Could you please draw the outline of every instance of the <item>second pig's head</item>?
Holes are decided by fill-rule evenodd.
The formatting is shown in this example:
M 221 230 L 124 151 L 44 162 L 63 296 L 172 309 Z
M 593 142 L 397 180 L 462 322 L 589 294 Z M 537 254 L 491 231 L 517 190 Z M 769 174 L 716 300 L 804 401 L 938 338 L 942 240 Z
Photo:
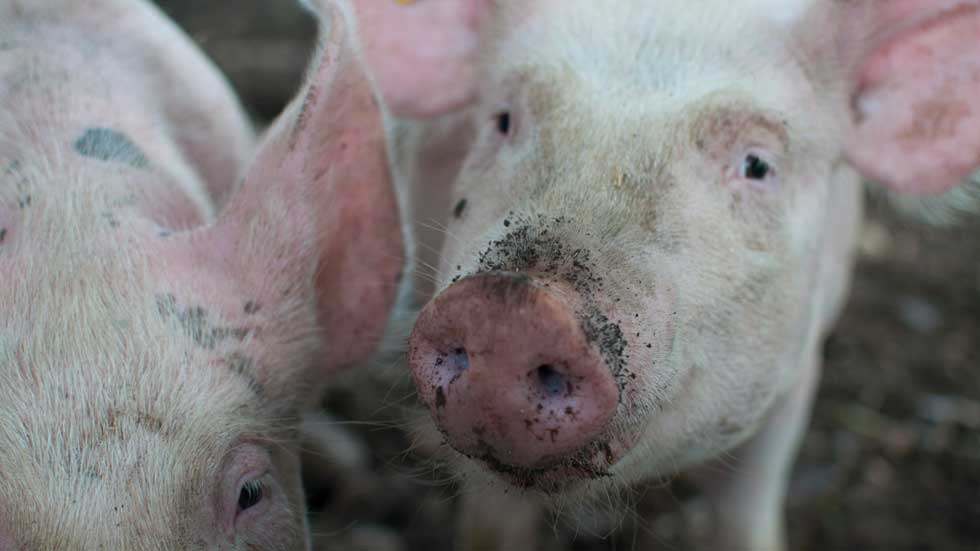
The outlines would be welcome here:
M 341 18 L 337 16 L 301 94 L 271 129 L 239 188 L 215 221 L 189 228 L 171 226 L 146 216 L 129 202 L 117 207 L 110 225 L 92 204 L 100 199 L 42 183 L 78 180 L 83 188 L 118 193 L 136 171 L 73 154 L 70 133 L 47 135 L 38 146 L 17 148 L 17 185 L 38 188 L 28 208 L 10 209 L 10 193 L 0 194 L 0 214 L 4 215 L 0 269 L 2 276 L 0 338 L 0 549 L 117 549 L 122 550 L 233 549 L 300 550 L 310 548 L 300 473 L 300 420 L 305 411 L 317 405 L 325 378 L 343 367 L 367 359 L 382 338 L 405 260 L 398 208 L 387 165 L 380 108 Z M 159 151 L 147 147 L 137 175 L 165 179 L 168 170 Z M 127 35 L 106 33 L 105 48 L 133 49 Z M 92 66 L 116 75 L 113 55 L 93 54 Z M 18 125 L 3 126 L 3 143 L 32 144 L 32 135 L 13 141 Z M 233 97 L 220 88 L 213 95 L 228 108 L 239 109 Z M 173 89 L 196 85 L 189 69 Z M 208 142 L 199 147 L 221 153 L 229 144 Z M 153 10 L 151 24 L 170 29 Z M 83 112 L 80 118 L 115 115 Z M 137 16 L 149 9 L 134 3 Z M 84 89 L 73 92 L 87 102 Z
M 766 2 L 628 2 L 611 5 L 592 2 L 508 2 L 459 1 L 456 12 L 438 12 L 437 4 L 417 4 L 403 31 L 410 55 L 433 20 L 457 30 L 436 33 L 440 63 L 415 66 L 412 83 L 400 83 L 388 52 L 372 57 L 385 95 L 404 115 L 425 116 L 462 108 L 473 131 L 457 181 L 437 278 L 437 294 L 421 313 L 410 342 L 409 361 L 421 399 L 466 470 L 488 473 L 512 485 L 551 493 L 657 475 L 720 454 L 753 434 L 777 397 L 786 394 L 819 351 L 818 342 L 843 300 L 860 201 L 856 168 L 883 184 L 909 193 L 935 193 L 955 186 L 979 160 L 976 90 L 980 50 L 963 46 L 980 21 L 975 4 L 963 2 Z M 365 13 L 365 32 L 382 27 L 388 7 Z

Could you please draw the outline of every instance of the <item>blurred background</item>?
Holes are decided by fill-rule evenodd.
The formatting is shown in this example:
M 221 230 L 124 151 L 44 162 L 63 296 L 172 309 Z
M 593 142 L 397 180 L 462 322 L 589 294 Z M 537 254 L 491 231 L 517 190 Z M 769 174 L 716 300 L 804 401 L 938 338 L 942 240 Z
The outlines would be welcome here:
M 793 551 L 980 550 L 980 252 L 980 219 L 953 229 L 930 228 L 904 221 L 881 206 L 873 206 L 862 240 L 862 255 L 848 310 L 825 347 L 825 369 L 813 420 L 793 475 L 788 512 L 790 547 Z M 328 466 L 311 482 L 310 503 L 318 548 L 381 551 L 450 550 L 457 497 L 445 471 L 408 451 L 412 444 L 402 427 L 404 409 L 412 405 L 411 389 L 382 375 L 357 373 L 338 384 L 326 401 L 337 424 L 336 445 Z M 290 0 L 157 0 L 228 75 L 250 113 L 261 126 L 275 116 L 297 89 L 316 38 L 313 21 Z M 590 511 L 547 522 L 548 551 L 649 550 L 688 550 L 701 517 L 696 492 L 679 480 L 661 481 L 629 493 L 630 510 L 624 513 Z

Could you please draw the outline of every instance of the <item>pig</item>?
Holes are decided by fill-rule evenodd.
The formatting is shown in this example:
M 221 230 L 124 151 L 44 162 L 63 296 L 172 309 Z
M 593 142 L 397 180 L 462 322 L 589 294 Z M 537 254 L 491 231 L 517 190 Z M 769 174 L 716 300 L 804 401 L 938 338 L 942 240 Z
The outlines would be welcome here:
M 300 467 L 301 418 L 316 406 L 327 375 L 368 358 L 382 339 L 405 260 L 401 219 L 388 165 L 381 110 L 345 18 L 330 3 L 319 6 L 331 29 L 301 91 L 256 147 L 250 124 L 226 81 L 197 48 L 153 4 L 140 0 L 1 0 L 0 9 L 0 355 L 0 550 L 301 550 L 310 548 Z
M 819 378 L 821 345 L 846 299 L 861 219 L 864 180 L 904 196 L 931 196 L 954 190 L 980 162 L 980 5 L 970 0 L 557 1 L 519 2 L 468 0 L 403 4 L 355 1 L 367 61 L 394 116 L 389 137 L 416 226 L 421 308 L 408 344 L 407 361 L 420 398 L 468 497 L 459 540 L 462 548 L 532 548 L 533 523 L 518 519 L 524 496 L 556 505 L 608 495 L 637 482 L 691 470 L 701 481 L 715 522 L 706 549 L 784 550 L 782 511 L 788 477 Z

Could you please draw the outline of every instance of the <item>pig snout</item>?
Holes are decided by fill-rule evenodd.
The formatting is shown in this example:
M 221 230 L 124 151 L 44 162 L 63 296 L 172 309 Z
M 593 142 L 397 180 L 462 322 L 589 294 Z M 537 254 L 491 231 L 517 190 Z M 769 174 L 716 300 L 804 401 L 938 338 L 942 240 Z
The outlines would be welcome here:
M 547 468 L 586 449 L 603 432 L 617 409 L 620 389 L 610 369 L 586 334 L 573 306 L 577 298 L 573 291 L 555 283 L 546 283 L 521 274 L 494 272 L 470 277 L 448 287 L 421 312 L 411 336 L 409 363 L 419 392 L 451 446 L 465 455 L 483 460 L 496 470 Z

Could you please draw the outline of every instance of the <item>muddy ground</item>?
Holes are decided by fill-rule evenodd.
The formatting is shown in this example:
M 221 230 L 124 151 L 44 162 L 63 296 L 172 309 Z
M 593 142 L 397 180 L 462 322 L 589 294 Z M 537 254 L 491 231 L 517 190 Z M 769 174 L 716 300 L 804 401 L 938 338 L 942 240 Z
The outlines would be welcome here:
M 903 222 L 888 210 L 872 209 L 850 305 L 824 350 L 826 366 L 812 425 L 794 472 L 788 514 L 791 549 L 801 551 L 977 550 L 980 546 L 980 236 L 980 221 L 952 230 L 934 229 Z M 322 478 L 311 490 L 311 505 L 320 548 L 404 551 L 450 549 L 456 491 L 439 469 L 407 452 L 409 442 L 403 431 L 391 425 L 398 411 L 412 400 L 404 387 L 391 388 L 383 377 L 360 373 L 340 384 L 327 401 L 352 440 L 347 446 L 361 450 L 347 458 L 348 470 Z M 257 121 L 273 116 L 296 89 L 313 41 L 313 24 L 288 0 L 159 0 L 230 76 Z M 686 485 L 678 481 L 638 490 L 633 511 L 623 517 L 600 514 L 549 524 L 547 549 L 587 551 L 645 549 L 687 550 L 697 525 L 697 497 Z

